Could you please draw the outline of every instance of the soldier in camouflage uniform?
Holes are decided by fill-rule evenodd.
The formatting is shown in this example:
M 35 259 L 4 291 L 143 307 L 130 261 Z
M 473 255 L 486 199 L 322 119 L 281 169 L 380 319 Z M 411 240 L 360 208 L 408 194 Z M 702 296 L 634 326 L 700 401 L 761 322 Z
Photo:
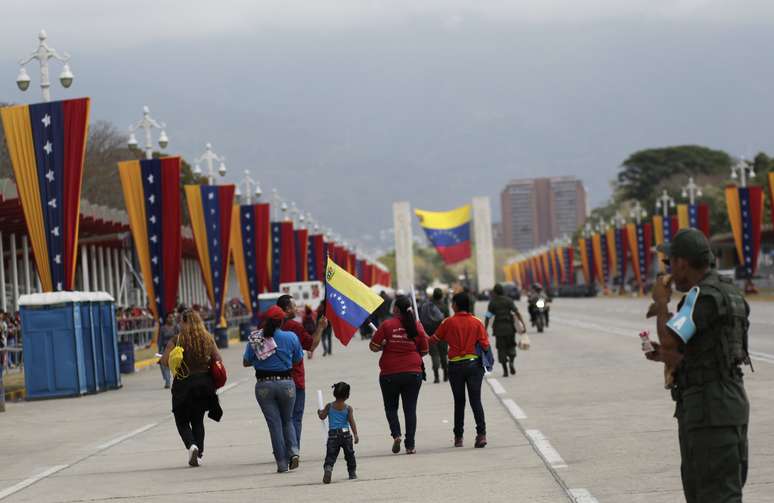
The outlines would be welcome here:
M 674 338 L 673 350 L 654 343 L 655 351 L 645 354 L 649 360 L 664 362 L 676 371 L 671 395 L 675 399 L 681 457 L 681 474 L 686 503 L 742 503 L 742 489 L 746 481 L 748 465 L 748 440 L 749 404 L 744 386 L 740 364 L 749 364 L 747 341 L 749 307 L 740 291 L 730 280 L 720 277 L 709 265 L 714 261 L 707 238 L 694 228 L 677 232 L 670 244 L 660 246 L 659 250 L 668 258 L 674 285 L 679 292 L 689 292 L 680 303 L 676 314 L 669 313 L 668 304 L 672 293 L 670 283 L 657 282 L 653 292 L 659 339 Z

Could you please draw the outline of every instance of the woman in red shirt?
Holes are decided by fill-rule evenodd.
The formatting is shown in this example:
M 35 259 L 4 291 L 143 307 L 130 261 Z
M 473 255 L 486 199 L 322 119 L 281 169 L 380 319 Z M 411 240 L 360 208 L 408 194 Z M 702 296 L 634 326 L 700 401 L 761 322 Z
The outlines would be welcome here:
M 406 428 L 405 445 L 407 455 L 415 453 L 415 435 L 417 420 L 416 411 L 417 401 L 423 378 L 424 367 L 422 357 L 429 353 L 428 338 L 422 326 L 417 320 L 409 298 L 405 296 L 398 296 L 395 301 L 392 318 L 382 323 L 370 342 L 371 351 L 382 353 L 379 363 L 380 367 L 380 385 L 383 397 L 385 411 L 393 440 L 392 453 L 400 453 L 401 429 L 398 413 L 399 400 L 402 401 Z

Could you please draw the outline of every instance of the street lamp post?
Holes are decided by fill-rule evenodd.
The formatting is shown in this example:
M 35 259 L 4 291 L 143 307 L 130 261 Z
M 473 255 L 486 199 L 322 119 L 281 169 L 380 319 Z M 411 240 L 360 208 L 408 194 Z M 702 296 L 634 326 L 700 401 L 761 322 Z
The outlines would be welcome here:
M 38 36 L 39 40 L 39 46 L 28 58 L 18 61 L 21 67 L 16 81 L 18 88 L 22 91 L 26 91 L 29 87 L 31 80 L 25 68 L 27 64 L 34 60 L 38 61 L 40 68 L 40 85 L 44 102 L 51 102 L 50 88 L 51 86 L 49 74 L 49 59 L 55 59 L 65 64 L 59 77 L 61 85 L 65 88 L 69 88 L 72 84 L 74 77 L 69 67 L 68 62 L 71 56 L 66 52 L 60 55 L 56 50 L 48 46 L 47 42 L 47 35 L 45 30 L 41 30 Z
M 201 176 L 202 172 L 200 165 L 201 162 L 206 162 L 207 166 L 207 174 L 208 182 L 211 186 L 215 184 L 215 162 L 219 162 L 218 173 L 222 178 L 226 174 L 225 157 L 217 155 L 212 149 L 211 143 L 208 142 L 204 153 L 199 158 L 195 159 L 195 166 L 194 173 Z
M 636 224 L 639 225 L 641 224 L 643 218 L 647 217 L 647 212 L 642 207 L 638 201 L 636 201 L 630 212 L 630 216 L 634 219 Z
M 675 203 L 674 199 L 670 196 L 666 190 L 663 190 L 662 194 L 656 201 L 656 211 L 661 210 L 663 216 L 665 220 L 669 217 L 669 209 L 675 207 Z
M 701 189 L 694 181 L 693 177 L 689 177 L 687 185 L 682 188 L 682 198 L 688 198 L 691 205 L 695 205 L 696 197 L 700 197 L 703 195 Z
M 158 139 L 159 147 L 163 150 L 168 146 L 169 140 L 165 131 L 166 124 L 156 120 L 150 116 L 149 108 L 147 105 L 143 107 L 143 118 L 135 124 L 129 126 L 130 136 L 128 143 L 128 147 L 133 150 L 138 148 L 138 142 L 134 132 L 140 129 L 144 130 L 145 142 L 144 148 L 146 159 L 152 159 L 153 149 L 153 144 L 151 136 L 152 129 L 162 129 Z
M 753 178 L 757 175 L 754 170 L 754 167 L 743 158 L 740 158 L 736 165 L 731 167 L 731 179 L 739 179 L 741 189 L 747 187 L 748 178 Z
M 254 196 L 256 200 L 260 199 L 262 192 L 258 181 L 253 179 L 250 175 L 250 171 L 245 169 L 244 174 L 245 176 L 242 182 L 243 186 L 245 187 L 244 200 L 246 204 L 252 204 L 252 197 Z M 240 189 L 239 184 L 237 184 L 235 195 L 240 196 L 242 195 Z

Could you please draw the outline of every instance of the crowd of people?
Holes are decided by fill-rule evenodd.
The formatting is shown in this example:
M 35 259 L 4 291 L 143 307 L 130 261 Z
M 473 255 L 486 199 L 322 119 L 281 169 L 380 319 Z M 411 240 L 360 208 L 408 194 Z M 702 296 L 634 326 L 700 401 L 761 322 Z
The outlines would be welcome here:
M 19 312 L 11 313 L 0 310 L 0 373 L 8 368 L 15 368 L 22 365 L 21 355 L 15 350 L 21 348 L 22 344 L 22 336 Z
M 470 403 L 476 431 L 473 447 L 480 448 L 487 446 L 485 413 L 481 400 L 486 354 L 492 355 L 486 325 L 473 314 L 475 299 L 467 292 L 459 291 L 449 299 L 443 290 L 435 289 L 429 298 L 418 301 L 400 292 L 392 299 L 383 291 L 384 303 L 368 321 L 371 351 L 379 353 L 379 381 L 392 453 L 416 454 L 417 407 L 423 382 L 427 379 L 423 358 L 431 353 L 434 383 L 449 381 L 454 408 L 453 446 L 464 446 L 465 409 Z M 277 299 L 276 304 L 261 314 L 261 327 L 251 332 L 243 353 L 243 366 L 253 369 L 255 376 L 255 398 L 267 424 L 277 471 L 283 473 L 299 468 L 303 415 L 306 401 L 304 351 L 311 356 L 322 342 L 324 356 L 332 355 L 330 344 L 331 328 L 326 317 L 324 301 L 315 311 L 307 306 L 300 310 L 291 295 L 284 295 Z M 211 335 L 207 334 L 200 314 L 195 309 L 187 309 L 170 314 L 158 334 L 160 361 L 165 387 L 171 387 L 173 414 L 190 466 L 198 466 L 203 462 L 205 413 L 218 421 L 222 415 L 211 370 L 213 362 L 222 361 Z M 359 442 L 353 409 L 347 403 L 351 390 L 350 384 L 339 382 L 333 386 L 333 400 L 318 411 L 319 418 L 328 420 L 329 431 L 323 471 L 323 483 L 330 483 L 337 455 L 343 450 L 350 480 L 357 478 L 354 445 Z M 502 332 L 503 319 L 522 319 L 513 304 L 498 300 L 503 292 L 496 289 L 491 304 L 500 361 L 514 369 L 515 344 L 501 342 L 499 338 L 516 337 Z M 176 347 L 182 348 L 182 362 L 177 371 L 169 369 Z M 401 407 L 403 411 L 403 425 L 398 413 Z

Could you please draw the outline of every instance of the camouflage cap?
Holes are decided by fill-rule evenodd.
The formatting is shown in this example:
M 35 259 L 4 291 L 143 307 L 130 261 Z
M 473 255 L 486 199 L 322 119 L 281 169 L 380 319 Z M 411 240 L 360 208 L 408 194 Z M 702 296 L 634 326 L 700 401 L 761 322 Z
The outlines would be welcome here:
M 657 250 L 669 257 L 677 257 L 689 259 L 694 259 L 707 258 L 711 263 L 713 256 L 709 242 L 703 233 L 698 230 L 691 228 L 679 230 L 669 243 L 665 243 L 657 246 Z

